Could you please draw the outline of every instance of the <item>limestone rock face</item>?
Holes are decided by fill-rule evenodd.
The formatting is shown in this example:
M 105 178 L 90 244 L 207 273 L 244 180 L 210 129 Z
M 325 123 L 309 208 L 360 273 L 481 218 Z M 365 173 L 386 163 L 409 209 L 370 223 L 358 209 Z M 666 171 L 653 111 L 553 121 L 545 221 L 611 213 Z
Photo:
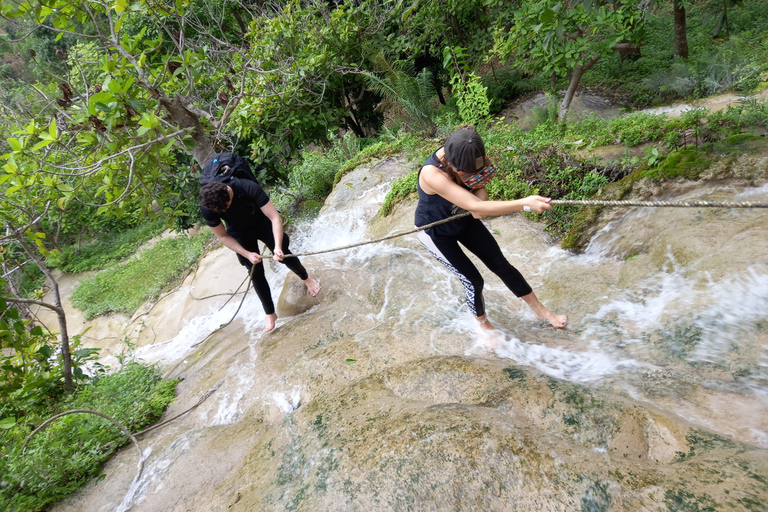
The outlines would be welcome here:
M 320 298 L 311 296 L 303 282 L 294 273 L 289 273 L 286 278 L 283 288 L 276 306 L 277 313 L 279 317 L 283 317 L 294 316 L 305 312 L 320 303 Z M 322 292 L 322 287 L 318 294 L 319 296 Z
M 410 235 L 338 251 L 342 247 L 413 229 L 414 204 L 402 203 L 387 218 L 376 214 L 392 180 L 411 172 L 414 166 L 390 159 L 346 174 L 303 239 L 298 232 L 293 248 L 310 254 L 301 261 L 322 284 L 318 297 L 311 297 L 298 277 L 277 265 L 265 266 L 277 300 L 278 328 L 264 334 L 262 305 L 252 291 L 241 301 L 244 273 L 227 248 L 209 252 L 185 283 L 127 326 L 138 331 L 136 358 L 161 365 L 167 378 L 181 378 L 165 418 L 178 418 L 138 438 L 146 457 L 141 478 L 134 485 L 138 457 L 131 446 L 120 450 L 88 486 L 52 508 L 52 512 L 129 510 L 133 512 L 240 511 L 284 512 L 433 511 L 543 512 L 758 511 L 768 502 L 768 386 L 766 360 L 768 341 L 768 217 L 765 212 L 664 208 L 623 210 L 603 220 L 584 255 L 563 252 L 540 225 L 519 214 L 483 219 L 500 248 L 550 309 L 569 315 L 569 329 L 555 330 L 541 321 L 471 254 L 486 281 L 483 294 L 495 334 L 480 333 L 466 305 L 461 282 Z M 665 185 L 664 199 L 768 201 L 768 182 L 726 181 Z

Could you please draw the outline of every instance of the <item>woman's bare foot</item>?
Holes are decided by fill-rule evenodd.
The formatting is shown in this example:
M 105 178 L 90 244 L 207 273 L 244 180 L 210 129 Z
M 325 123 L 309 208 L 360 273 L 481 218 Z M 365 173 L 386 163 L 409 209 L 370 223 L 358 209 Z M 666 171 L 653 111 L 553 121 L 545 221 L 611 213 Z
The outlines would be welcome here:
M 316 296 L 319 291 L 320 287 L 319 283 L 316 279 L 310 276 L 305 280 L 303 281 L 307 288 L 309 292 L 313 297 Z
M 277 317 L 276 313 L 273 313 L 266 316 L 266 325 L 264 331 L 265 332 L 269 332 L 273 330 L 275 328 Z
M 478 326 L 483 330 L 494 330 L 493 326 L 490 322 L 487 317 L 488 316 L 484 314 L 484 315 L 480 317 L 475 317 L 478 322 Z
M 559 315 L 551 311 L 543 305 L 535 295 L 533 291 L 529 294 L 521 297 L 532 309 L 535 316 L 538 320 L 548 321 L 554 328 L 565 328 L 568 323 L 568 319 L 566 315 Z
M 558 328 L 565 328 L 568 323 L 568 319 L 566 315 L 559 315 L 551 311 L 546 308 L 544 308 L 545 311 L 543 315 L 539 315 L 538 313 L 534 312 L 535 315 L 538 320 L 544 320 L 549 322 L 553 327 Z

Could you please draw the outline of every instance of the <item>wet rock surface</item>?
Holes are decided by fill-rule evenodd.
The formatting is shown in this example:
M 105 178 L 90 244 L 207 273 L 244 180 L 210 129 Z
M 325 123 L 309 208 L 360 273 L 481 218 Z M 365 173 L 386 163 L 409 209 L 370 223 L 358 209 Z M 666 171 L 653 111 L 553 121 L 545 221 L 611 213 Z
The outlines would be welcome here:
M 127 494 L 135 511 L 372 510 L 540 510 L 545 511 L 760 510 L 768 500 L 768 407 L 765 403 L 768 287 L 768 220 L 756 214 L 744 217 L 728 212 L 643 210 L 620 213 L 606 220 L 585 255 L 566 254 L 539 226 L 519 215 L 486 220 L 509 260 L 525 275 L 545 305 L 570 315 L 570 329 L 558 332 L 542 323 L 484 267 L 486 304 L 499 334 L 491 339 L 476 331 L 457 279 L 430 257 L 413 236 L 301 259 L 322 284 L 318 297 L 290 314 L 280 314 L 275 332 L 262 334 L 263 314 L 254 293 L 248 294 L 232 324 L 205 338 L 233 315 L 242 297 L 214 296 L 235 291 L 247 275 L 225 248 L 212 251 L 181 287 L 138 319 L 120 319 L 120 333 L 135 338 L 138 358 L 162 365 L 168 378 L 182 378 L 166 419 L 189 409 L 209 390 L 216 390 L 193 411 L 138 439 L 148 459 L 137 487 L 130 488 L 136 471 L 136 450 L 125 448 L 105 465 L 102 477 L 51 509 L 55 511 L 117 511 Z M 398 206 L 389 218 L 375 216 L 390 180 L 412 170 L 401 162 L 392 159 L 350 172 L 337 186 L 317 222 L 295 236 L 295 250 L 316 251 L 412 229 L 414 204 Z M 731 182 L 710 188 L 671 188 L 669 196 L 729 199 L 745 194 L 766 200 L 768 185 Z M 303 284 L 278 265 L 266 270 L 275 295 L 301 297 Z M 118 343 L 104 343 L 106 353 L 119 351 Z

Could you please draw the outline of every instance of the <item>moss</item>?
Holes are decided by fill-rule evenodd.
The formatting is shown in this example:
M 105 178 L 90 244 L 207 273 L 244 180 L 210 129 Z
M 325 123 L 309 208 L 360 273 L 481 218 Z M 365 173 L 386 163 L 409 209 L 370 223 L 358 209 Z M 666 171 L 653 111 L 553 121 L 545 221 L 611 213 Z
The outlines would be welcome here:
M 684 397 L 691 393 L 697 385 L 691 378 L 668 369 L 650 369 L 640 373 L 642 391 L 649 396 L 661 396 Z
M 527 373 L 523 370 L 519 368 L 507 367 L 502 370 L 507 376 L 510 380 L 519 382 L 524 384 L 526 379 Z
M 692 148 L 684 148 L 670 154 L 656 167 L 650 168 L 642 165 L 619 181 L 604 186 L 598 194 L 591 199 L 601 200 L 621 200 L 629 196 L 632 192 L 644 188 L 638 186 L 641 182 L 660 183 L 668 180 L 681 179 L 697 180 L 718 158 L 710 145 L 707 150 Z M 580 251 L 585 248 L 591 237 L 590 228 L 597 222 L 603 210 L 603 207 L 584 207 L 575 217 L 572 225 L 562 239 L 561 247 L 565 249 Z M 733 139 L 730 143 L 723 142 L 725 148 L 729 143 L 734 147 L 742 147 L 746 144 L 755 144 L 753 136 L 734 136 L 725 141 Z
M 664 501 L 667 507 L 670 512 L 716 512 L 718 509 L 715 502 L 707 495 L 696 495 L 683 489 L 670 489 L 666 491 Z
M 681 360 L 686 360 L 689 355 L 699 344 L 703 335 L 703 331 L 701 327 L 676 324 L 672 329 L 660 330 L 656 342 L 665 353 L 674 358 Z
M 389 215 L 397 204 L 407 198 L 413 193 L 417 192 L 418 168 L 408 174 L 397 179 L 392 185 L 386 196 L 379 213 L 383 216 Z
M 688 453 L 679 452 L 674 462 L 681 462 L 696 456 L 707 453 L 719 448 L 730 449 L 737 449 L 740 445 L 736 442 L 722 437 L 716 434 L 697 429 L 690 429 L 686 435 L 686 439 L 689 449 Z
M 716 143 L 713 149 L 730 153 L 740 153 L 746 150 L 751 150 L 756 149 L 766 144 L 767 141 L 764 138 L 754 134 L 744 133 L 730 136 L 721 141 L 717 145 Z
M 341 180 L 345 174 L 360 166 L 375 160 L 379 160 L 397 153 L 401 150 L 400 144 L 394 144 L 381 142 L 367 147 L 351 159 L 346 161 L 340 168 L 334 176 L 333 185 L 337 185 Z
M 607 512 L 610 508 L 612 502 L 612 498 L 608 491 L 608 485 L 600 481 L 596 481 L 588 488 L 581 498 L 581 510 L 584 512 Z
M 691 148 L 684 148 L 678 151 L 670 153 L 656 168 L 646 169 L 640 172 L 640 176 L 655 180 L 668 180 L 680 178 L 695 180 L 710 166 L 715 159 L 715 156 L 707 152 Z

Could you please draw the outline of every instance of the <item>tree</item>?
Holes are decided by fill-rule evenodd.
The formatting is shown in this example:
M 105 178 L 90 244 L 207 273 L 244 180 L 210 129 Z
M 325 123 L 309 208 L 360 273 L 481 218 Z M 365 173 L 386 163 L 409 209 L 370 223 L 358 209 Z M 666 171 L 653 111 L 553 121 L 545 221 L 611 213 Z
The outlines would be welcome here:
M 568 87 L 559 107 L 559 118 L 565 119 L 572 99 L 584 74 L 608 51 L 637 46 L 642 38 L 641 24 L 644 13 L 637 0 L 618 0 L 606 4 L 600 0 L 527 0 L 522 3 L 509 31 L 500 31 L 493 49 L 501 60 L 516 57 L 532 71 L 543 72 L 568 79 Z
M 240 146 L 243 138 L 257 157 L 288 159 L 304 142 L 324 138 L 329 128 L 345 123 L 363 135 L 366 122 L 377 122 L 360 108 L 364 82 L 358 75 L 364 58 L 359 42 L 377 34 L 387 13 L 374 2 L 345 6 L 318 2 L 254 5 L 222 0 L 101 1 L 21 0 L 2 3 L 2 16 L 19 22 L 16 42 L 33 36 L 37 32 L 49 34 L 48 42 L 68 40 L 70 45 L 57 49 L 67 64 L 59 74 L 46 73 L 48 81 L 30 82 L 16 81 L 17 101 L 3 104 L 11 137 L 6 138 L 0 182 L 4 198 L 0 214 L 11 240 L 32 250 L 49 251 L 55 224 L 76 204 L 91 208 L 97 215 L 118 217 L 139 212 L 154 216 L 153 204 L 160 204 L 164 215 L 184 214 L 175 197 L 174 171 L 188 155 L 200 166 L 218 149 Z M 37 262 L 56 292 L 57 286 L 41 257 Z M 60 322 L 61 347 L 66 356 L 67 338 L 65 322 Z
M 686 4 L 685 0 L 673 0 L 674 34 L 674 55 L 687 60 L 689 52 L 688 48 L 686 22 Z

